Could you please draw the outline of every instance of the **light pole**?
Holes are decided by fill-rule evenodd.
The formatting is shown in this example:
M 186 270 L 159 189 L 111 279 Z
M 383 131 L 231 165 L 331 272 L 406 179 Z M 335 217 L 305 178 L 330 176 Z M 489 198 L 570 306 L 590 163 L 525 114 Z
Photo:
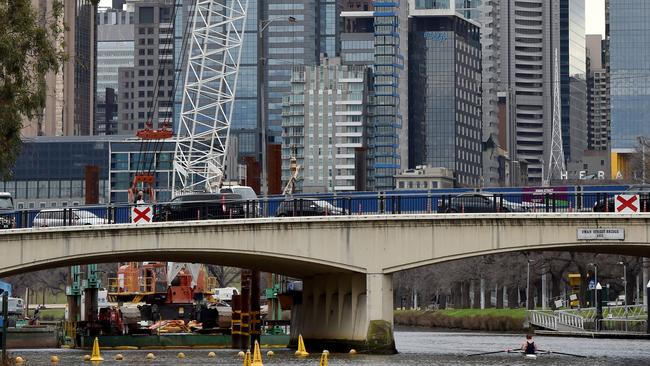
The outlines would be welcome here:
M 623 279 L 624 291 L 625 302 L 624 305 L 627 305 L 627 298 L 628 300 L 627 293 L 627 289 L 626 262 L 620 261 L 619 260 L 618 264 L 623 266 L 624 275 L 622 279 Z
M 598 265 L 595 263 L 590 263 L 588 264 L 594 267 L 594 306 L 597 306 L 598 299 L 597 298 L 597 289 L 596 289 L 598 282 L 597 272 L 598 270 Z
M 265 68 L 267 59 L 265 53 L 265 42 L 264 31 L 275 21 L 286 21 L 290 23 L 296 23 L 296 18 L 292 16 L 286 17 L 279 17 L 258 21 L 258 39 L 257 44 L 258 66 L 257 88 L 258 98 L 258 118 L 260 122 L 261 137 L 260 138 L 261 148 L 262 170 L 260 180 L 260 189 L 262 194 L 266 196 L 268 194 L 267 159 L 267 132 L 266 109 L 266 101 Z M 258 12 L 263 15 L 264 1 L 258 0 Z
M 530 295 L 530 264 L 535 261 L 527 258 L 527 277 L 526 296 L 526 309 L 529 310 L 530 310 L 530 299 L 529 301 Z

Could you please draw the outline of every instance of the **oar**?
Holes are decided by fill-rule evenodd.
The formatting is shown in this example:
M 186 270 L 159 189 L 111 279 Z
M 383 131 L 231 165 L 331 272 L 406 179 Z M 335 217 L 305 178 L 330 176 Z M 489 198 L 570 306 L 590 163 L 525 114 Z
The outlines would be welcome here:
M 582 358 L 587 358 L 587 356 L 575 354 L 568 353 L 556 351 L 546 350 L 539 350 L 539 352 L 543 352 L 549 354 L 557 354 L 570 356 Z
M 506 350 L 494 351 L 488 352 L 484 352 L 480 353 L 472 354 L 467 355 L 467 357 L 474 356 L 484 355 L 502 353 L 509 353 L 513 351 L 512 349 L 508 349 Z

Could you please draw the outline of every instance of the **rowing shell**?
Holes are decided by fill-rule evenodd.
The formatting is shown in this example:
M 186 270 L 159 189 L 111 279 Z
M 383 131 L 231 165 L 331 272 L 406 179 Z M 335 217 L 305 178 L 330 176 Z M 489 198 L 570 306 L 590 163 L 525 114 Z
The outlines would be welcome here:
M 533 360 L 537 359 L 538 356 L 534 354 L 526 354 L 525 353 L 524 358 L 529 360 Z

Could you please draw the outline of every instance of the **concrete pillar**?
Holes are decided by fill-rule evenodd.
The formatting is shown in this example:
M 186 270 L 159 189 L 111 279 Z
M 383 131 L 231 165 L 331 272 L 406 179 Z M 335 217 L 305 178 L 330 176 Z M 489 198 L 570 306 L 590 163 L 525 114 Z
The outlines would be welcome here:
M 381 274 L 334 274 L 316 276 L 303 279 L 302 303 L 293 305 L 291 324 L 291 344 L 295 345 L 298 335 L 302 334 L 308 351 L 316 352 L 326 349 L 331 351 L 347 352 L 352 348 L 372 353 L 392 354 L 396 352 L 393 334 L 393 301 L 392 276 Z

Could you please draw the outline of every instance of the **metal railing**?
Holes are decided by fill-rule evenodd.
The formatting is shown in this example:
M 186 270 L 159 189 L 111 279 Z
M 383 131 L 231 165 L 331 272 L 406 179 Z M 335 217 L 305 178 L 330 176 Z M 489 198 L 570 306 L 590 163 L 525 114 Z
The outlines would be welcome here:
M 585 328 L 585 319 L 581 316 L 567 312 L 562 311 L 558 311 L 557 314 L 558 323 L 564 326 L 584 330 Z
M 471 190 L 460 194 L 447 192 L 363 193 L 352 193 L 344 195 L 296 195 L 292 197 L 273 197 L 251 200 L 218 199 L 207 201 L 176 201 L 151 204 L 149 216 L 153 222 L 215 219 L 344 215 L 423 214 L 462 213 L 483 214 L 506 213 L 543 213 L 614 212 L 614 192 L 583 192 L 574 191 L 547 193 L 531 192 L 476 192 Z M 79 206 L 56 209 L 22 210 L 0 214 L 0 220 L 5 220 L 10 228 L 21 228 L 128 223 L 132 221 L 132 208 L 143 209 L 143 205 L 110 204 L 106 205 Z M 648 193 L 640 192 L 640 199 L 637 204 L 641 213 L 650 210 Z
M 558 318 L 555 314 L 544 311 L 530 310 L 527 313 L 528 322 L 534 326 L 552 330 L 558 330 Z

